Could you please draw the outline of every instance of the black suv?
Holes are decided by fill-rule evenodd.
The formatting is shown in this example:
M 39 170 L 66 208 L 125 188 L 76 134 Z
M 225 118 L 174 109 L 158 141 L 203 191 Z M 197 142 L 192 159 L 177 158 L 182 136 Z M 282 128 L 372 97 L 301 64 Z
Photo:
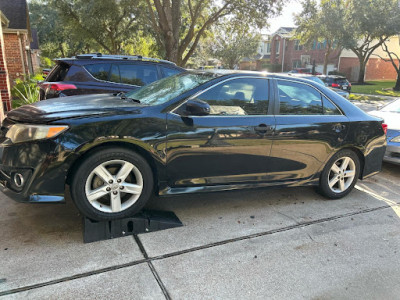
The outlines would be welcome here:
M 326 87 L 327 86 L 344 90 L 350 92 L 351 92 L 351 84 L 345 77 L 337 75 L 322 75 L 318 77 L 325 83 Z
M 139 56 L 104 55 L 100 53 L 94 54 L 84 54 L 69 58 L 56 59 L 56 65 L 51 71 L 44 82 L 39 83 L 41 100 L 57 97 L 86 94 L 126 92 L 155 81 L 185 71 L 184 69 L 177 66 L 173 63 L 169 61 Z

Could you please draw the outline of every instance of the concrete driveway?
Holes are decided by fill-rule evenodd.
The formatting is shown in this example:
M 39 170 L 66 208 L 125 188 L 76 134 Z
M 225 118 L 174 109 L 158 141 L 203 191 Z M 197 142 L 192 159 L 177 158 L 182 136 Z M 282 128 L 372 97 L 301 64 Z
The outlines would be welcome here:
M 180 299 L 330 299 L 335 298 L 398 299 L 400 292 L 400 246 L 399 167 L 386 164 L 382 173 L 358 184 L 356 189 L 343 200 L 327 201 L 309 188 L 260 189 L 154 199 L 148 207 L 174 211 L 186 226 L 172 229 L 83 245 L 81 218 L 73 205 L 30 205 L 16 203 L 2 195 L 0 203 L 0 299 Z

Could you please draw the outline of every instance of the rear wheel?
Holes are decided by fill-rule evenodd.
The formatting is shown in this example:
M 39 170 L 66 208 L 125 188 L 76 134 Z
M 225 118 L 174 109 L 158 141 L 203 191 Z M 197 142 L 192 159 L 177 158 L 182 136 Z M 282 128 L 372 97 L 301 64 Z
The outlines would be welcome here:
M 320 184 L 319 189 L 320 193 L 328 198 L 333 199 L 337 199 L 343 197 L 348 194 L 352 190 L 356 183 L 359 176 L 360 170 L 360 166 L 359 159 L 356 153 L 350 150 L 346 149 L 338 152 L 332 157 L 326 165 L 321 175 L 320 180 Z
M 72 181 L 71 193 L 74 201 L 79 210 L 87 217 L 97 220 L 109 220 L 121 218 L 133 215 L 141 209 L 150 197 L 153 187 L 153 177 L 152 172 L 148 164 L 141 156 L 134 152 L 121 148 L 110 148 L 95 153 L 86 159 L 77 170 Z

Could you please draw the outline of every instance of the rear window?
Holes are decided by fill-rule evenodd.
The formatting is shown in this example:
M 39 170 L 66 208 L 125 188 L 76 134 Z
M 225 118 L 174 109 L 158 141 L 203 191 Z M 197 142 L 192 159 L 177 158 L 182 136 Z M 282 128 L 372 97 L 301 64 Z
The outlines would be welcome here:
M 347 84 L 348 82 L 346 78 L 337 78 L 333 81 L 335 81 L 335 83 L 342 84 Z
M 54 67 L 46 78 L 46 81 L 53 82 L 59 81 L 63 81 L 65 79 L 66 75 L 67 74 L 70 67 L 70 65 L 63 63 L 59 63 L 61 64 L 58 64 Z
M 98 64 L 86 65 L 85 67 L 88 72 L 94 77 L 97 79 L 106 81 L 108 78 L 111 66 L 111 64 L 107 63 L 103 64 Z

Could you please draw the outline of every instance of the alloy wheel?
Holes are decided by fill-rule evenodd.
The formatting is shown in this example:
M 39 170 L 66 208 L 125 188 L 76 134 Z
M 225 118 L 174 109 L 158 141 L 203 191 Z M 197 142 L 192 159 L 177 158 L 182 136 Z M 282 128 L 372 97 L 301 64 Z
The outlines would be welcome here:
M 137 167 L 133 164 L 124 160 L 110 160 L 100 164 L 92 170 L 86 180 L 85 187 L 85 192 L 88 202 L 97 210 L 108 213 L 117 213 L 126 210 L 137 202 L 143 190 L 143 176 Z
M 342 193 L 348 189 L 352 184 L 355 178 L 356 172 L 356 164 L 352 158 L 345 156 L 347 157 L 342 157 L 336 160 L 333 164 L 328 174 L 328 185 L 332 192 L 337 193 Z

